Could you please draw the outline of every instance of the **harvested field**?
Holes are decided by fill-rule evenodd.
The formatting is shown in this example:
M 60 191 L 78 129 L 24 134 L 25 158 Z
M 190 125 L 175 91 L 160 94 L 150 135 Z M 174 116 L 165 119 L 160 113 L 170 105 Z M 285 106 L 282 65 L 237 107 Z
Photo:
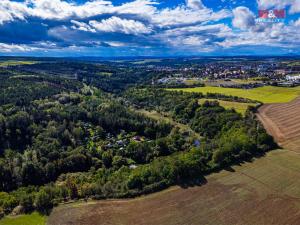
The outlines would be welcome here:
M 258 118 L 261 120 L 267 130 L 275 139 L 281 146 L 285 148 L 293 151 L 300 152 L 300 98 L 298 98 L 293 101 L 288 103 L 276 104 L 266 104 L 259 108 Z
M 269 153 L 264 157 L 255 160 L 254 162 L 246 163 L 241 166 L 235 166 L 229 170 L 207 176 L 207 185 L 186 188 L 174 187 L 164 191 L 143 197 L 130 200 L 119 200 L 103 201 L 65 205 L 55 208 L 48 220 L 48 225 L 62 225 L 66 224 L 71 225 L 75 224 L 88 225 L 171 225 L 192 225 L 196 224 L 215 225 L 243 225 L 300 224 L 300 173 L 300 155 L 291 151 L 281 150 L 277 150 Z

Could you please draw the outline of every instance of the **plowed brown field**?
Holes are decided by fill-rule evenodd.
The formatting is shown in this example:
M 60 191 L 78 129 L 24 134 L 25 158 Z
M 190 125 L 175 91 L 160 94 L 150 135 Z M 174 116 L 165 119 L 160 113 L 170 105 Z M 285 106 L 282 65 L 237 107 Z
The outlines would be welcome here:
M 192 187 L 184 189 L 179 187 L 173 187 L 167 190 L 147 196 L 129 200 L 121 200 L 99 201 L 84 203 L 78 203 L 60 206 L 53 211 L 48 220 L 48 225 L 296 225 L 300 223 L 300 155 L 294 152 L 283 150 L 277 150 L 269 153 L 264 157 L 255 160 L 254 162 L 246 163 L 241 166 L 235 166 L 230 170 L 211 175 L 207 177 L 207 185 Z
M 271 104 L 266 104 L 259 108 L 259 112 L 257 115 L 267 130 L 269 134 L 271 134 L 280 145 L 285 148 L 292 151 L 300 152 L 300 98 L 298 98 L 293 101 L 289 103 Z

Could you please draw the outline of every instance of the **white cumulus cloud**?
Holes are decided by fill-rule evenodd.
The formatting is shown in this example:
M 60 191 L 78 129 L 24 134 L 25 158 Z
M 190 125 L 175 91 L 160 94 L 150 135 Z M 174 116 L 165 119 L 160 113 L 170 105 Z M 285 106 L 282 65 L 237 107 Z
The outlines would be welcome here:
M 89 22 L 89 25 L 98 31 L 105 32 L 116 32 L 128 34 L 146 34 L 151 32 L 151 29 L 147 27 L 142 23 L 138 21 L 118 18 L 120 17 L 113 16 L 113 17 L 99 21 L 93 20 Z
M 257 0 L 257 3 L 260 9 L 271 9 L 269 8 L 285 9 L 286 7 L 290 7 L 289 13 L 299 13 L 300 11 L 300 0 Z
M 12 2 L 8 0 L 1 0 L 0 3 L 0 25 L 4 23 L 5 22 L 14 21 L 12 20 L 17 19 L 24 20 L 26 15 L 28 14 L 27 9 L 27 7 L 23 4 L 25 3 L 13 2 Z
M 85 31 L 87 32 L 91 32 L 95 33 L 96 31 L 96 30 L 87 24 L 83 22 L 80 22 L 75 20 L 71 20 L 71 23 L 75 24 L 70 28 L 77 30 Z
M 186 0 L 186 4 L 189 8 L 196 9 L 201 9 L 205 8 L 201 0 Z
M 22 45 L 12 44 L 0 43 L 0 52 L 10 53 L 11 52 L 27 52 L 37 50 L 38 48 L 27 45 L 20 44 Z
M 246 7 L 240 6 L 242 7 L 238 7 L 233 10 L 233 17 L 234 15 L 232 22 L 233 26 L 235 27 L 243 30 L 248 29 L 254 26 L 255 24 L 255 15 Z

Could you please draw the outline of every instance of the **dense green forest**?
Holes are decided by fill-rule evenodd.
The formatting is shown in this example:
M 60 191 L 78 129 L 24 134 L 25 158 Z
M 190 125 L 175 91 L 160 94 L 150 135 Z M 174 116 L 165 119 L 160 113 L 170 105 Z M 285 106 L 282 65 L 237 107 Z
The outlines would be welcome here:
M 11 67 L 10 69 L 16 73 L 37 74 L 35 75 L 44 74 L 50 75 L 53 77 L 62 77 L 66 78 L 75 79 L 79 81 L 96 87 L 104 91 L 114 93 L 119 93 L 129 87 L 138 84 L 147 84 L 151 79 L 155 77 L 159 77 L 163 75 L 162 73 L 156 73 L 152 70 L 142 70 L 135 68 L 131 65 L 125 64 L 117 65 L 109 63 L 97 63 L 93 64 L 84 62 L 79 62 L 59 61 L 57 62 L 44 62 L 31 65 L 21 65 L 17 67 Z
M 166 91 L 158 88 L 132 87 L 138 84 L 134 81 L 138 73 L 134 72 L 125 79 L 129 82 L 124 84 L 122 74 L 119 78 L 112 69 L 105 69 L 105 75 L 118 77 L 115 81 L 108 78 L 98 80 L 93 74 L 89 77 L 87 73 L 82 78 L 80 74 L 76 79 L 69 79 L 65 76 L 47 75 L 41 72 L 41 65 L 30 65 L 25 73 L 16 75 L 22 67 L 9 70 L 1 70 L 0 77 L 0 215 L 8 214 L 17 206 L 21 206 L 25 213 L 34 210 L 46 213 L 58 203 L 80 198 L 91 198 L 95 199 L 131 197 L 160 190 L 174 184 L 185 184 L 203 181 L 203 175 L 262 154 L 276 147 L 272 139 L 254 117 L 254 109 L 249 109 L 245 117 L 232 110 L 226 110 L 216 102 L 207 102 L 199 104 L 198 99 L 208 97 L 203 95 Z M 197 135 L 182 131 L 173 124 L 165 121 L 152 119 L 136 111 L 141 108 L 147 110 L 155 110 L 169 115 L 175 121 L 189 126 Z M 59 71 L 59 65 L 43 65 L 47 71 Z M 145 77 L 138 80 L 149 80 L 152 76 L 146 70 Z M 34 75 L 28 75 L 29 71 Z

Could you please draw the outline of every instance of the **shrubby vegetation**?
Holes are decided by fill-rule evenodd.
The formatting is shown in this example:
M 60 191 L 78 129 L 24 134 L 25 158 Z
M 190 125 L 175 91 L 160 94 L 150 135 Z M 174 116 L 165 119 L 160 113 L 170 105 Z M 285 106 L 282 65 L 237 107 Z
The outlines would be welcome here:
M 249 109 L 244 118 L 233 110 L 225 110 L 216 102 L 198 103 L 198 99 L 204 97 L 200 94 L 177 93 L 153 89 L 131 89 L 117 99 L 92 87 L 76 81 L 68 82 L 63 79 L 56 81 L 57 89 L 50 88 L 54 81 L 46 76 L 30 77 L 14 77 L 9 75 L 0 77 L 4 80 L 0 88 L 6 99 L 0 103 L 0 213 L 9 213 L 18 205 L 25 213 L 34 210 L 46 213 L 58 203 L 80 198 L 92 198 L 96 199 L 130 197 L 163 189 L 171 185 L 202 180 L 202 176 L 213 171 L 261 154 L 275 147 L 273 140 L 256 120 L 253 112 Z M 152 119 L 136 112 L 133 108 L 142 108 L 170 114 L 175 121 L 189 125 L 201 138 L 191 135 L 168 123 Z M 15 97 L 6 100 L 14 86 L 17 90 Z M 28 96 L 19 104 L 20 96 Z M 15 85 L 16 80 L 22 84 L 22 88 Z

